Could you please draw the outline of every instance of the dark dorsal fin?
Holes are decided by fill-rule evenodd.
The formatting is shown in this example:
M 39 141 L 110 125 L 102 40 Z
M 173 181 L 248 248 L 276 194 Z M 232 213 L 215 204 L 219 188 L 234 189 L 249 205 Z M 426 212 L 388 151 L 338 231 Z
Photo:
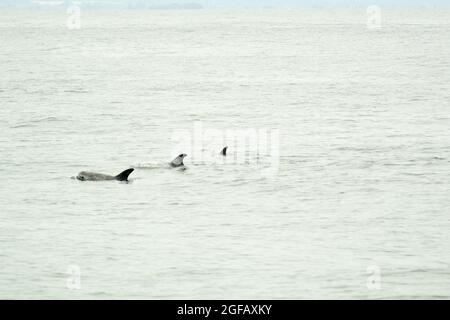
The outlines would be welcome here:
M 221 155 L 226 156 L 227 148 L 229 147 L 224 147 L 221 152 Z
M 135 169 L 131 168 L 129 169 L 128 169 L 124 171 L 115 177 L 117 179 L 115 180 L 122 181 L 128 181 L 128 177 L 134 170 Z

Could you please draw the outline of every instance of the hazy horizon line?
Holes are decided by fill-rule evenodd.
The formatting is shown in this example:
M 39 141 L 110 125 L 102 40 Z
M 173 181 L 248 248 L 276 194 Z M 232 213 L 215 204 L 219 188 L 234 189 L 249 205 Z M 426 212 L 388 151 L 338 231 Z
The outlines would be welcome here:
M 153 0 L 61 0 L 0 0 L 0 9 L 5 8 L 32 9 L 54 9 L 66 7 L 74 4 L 85 9 L 111 9 L 152 10 L 165 10 L 169 9 L 174 10 L 180 9 L 187 10 L 218 9 L 351 9 L 366 8 L 373 5 L 389 9 L 407 9 L 411 8 L 430 9 L 446 9 L 450 8 L 450 3 L 441 1 L 429 1 L 425 3 L 421 1 L 400 1 L 392 3 L 389 1 L 358 1 L 358 4 L 354 1 L 336 0 L 332 1 L 328 0 L 316 1 L 311 2 L 307 1 L 298 2 L 293 0 L 278 1 L 276 5 L 272 0 L 260 1 L 256 3 L 251 0 L 235 2 L 234 1 L 210 0 L 161 0 L 157 1 Z

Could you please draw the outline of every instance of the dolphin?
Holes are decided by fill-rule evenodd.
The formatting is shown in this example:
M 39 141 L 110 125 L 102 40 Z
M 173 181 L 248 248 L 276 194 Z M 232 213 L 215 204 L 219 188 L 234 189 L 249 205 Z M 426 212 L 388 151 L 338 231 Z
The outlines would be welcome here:
M 180 167 L 184 166 L 183 159 L 188 155 L 184 154 L 179 154 L 175 159 L 170 162 L 170 166 L 173 167 Z
M 111 180 L 124 181 L 128 181 L 128 176 L 134 171 L 133 167 L 122 172 L 116 176 L 107 175 L 103 174 L 90 172 L 86 172 L 84 171 L 79 173 L 75 178 L 81 181 L 106 181 Z
M 227 154 L 226 155 L 228 147 L 227 145 L 226 147 L 224 147 L 220 153 L 221 155 L 226 156 Z

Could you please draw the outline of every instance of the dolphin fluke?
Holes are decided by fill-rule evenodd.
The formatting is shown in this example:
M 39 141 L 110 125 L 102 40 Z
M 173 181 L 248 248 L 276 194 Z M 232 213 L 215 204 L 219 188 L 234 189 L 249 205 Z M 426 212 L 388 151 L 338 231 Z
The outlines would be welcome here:
M 115 180 L 122 181 L 128 181 L 129 174 L 130 175 L 134 170 L 133 168 L 129 168 L 131 169 L 128 169 L 124 171 L 115 177 L 117 179 Z
M 228 146 L 227 148 L 227 146 L 223 148 L 220 154 L 224 156 L 226 156 Z

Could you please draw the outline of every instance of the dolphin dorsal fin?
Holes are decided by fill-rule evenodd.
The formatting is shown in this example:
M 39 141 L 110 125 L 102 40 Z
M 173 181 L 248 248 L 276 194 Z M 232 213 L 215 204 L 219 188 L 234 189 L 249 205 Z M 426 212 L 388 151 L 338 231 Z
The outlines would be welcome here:
M 170 164 L 173 166 L 178 167 L 178 166 L 182 166 L 184 165 L 183 160 L 185 156 L 186 158 L 186 154 L 182 154 L 178 155 L 174 160 L 172 160 Z
M 132 168 L 128 169 L 122 172 L 114 178 L 116 178 L 116 180 L 121 181 L 128 181 L 128 177 L 134 170 L 135 169 Z
M 228 147 L 227 146 L 223 148 L 221 152 L 221 155 L 226 156 L 227 149 Z

